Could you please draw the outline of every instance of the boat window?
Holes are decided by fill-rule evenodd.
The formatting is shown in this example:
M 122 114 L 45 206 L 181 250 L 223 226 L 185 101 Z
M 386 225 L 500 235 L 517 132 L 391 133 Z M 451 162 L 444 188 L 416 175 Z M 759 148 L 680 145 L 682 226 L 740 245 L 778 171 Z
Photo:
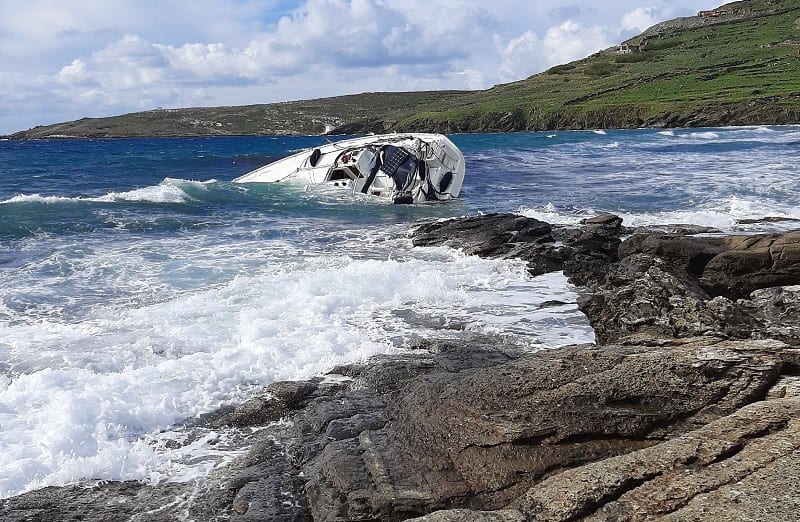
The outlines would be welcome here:
M 452 182 L 453 178 L 453 174 L 451 171 L 447 171 L 442 177 L 439 182 L 439 190 L 438 192 L 442 193 L 446 192 L 449 188 Z
M 327 178 L 327 181 L 341 180 L 345 180 L 353 178 L 352 174 L 349 174 L 349 169 L 335 169 L 331 171 Z

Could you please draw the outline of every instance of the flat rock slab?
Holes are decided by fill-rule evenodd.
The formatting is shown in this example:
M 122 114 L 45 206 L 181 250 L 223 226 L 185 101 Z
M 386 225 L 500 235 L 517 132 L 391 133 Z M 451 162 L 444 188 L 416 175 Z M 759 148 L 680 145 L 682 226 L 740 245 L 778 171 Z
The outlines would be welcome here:
M 783 370 L 793 365 L 799 353 L 779 343 L 725 342 L 703 339 L 660 348 L 627 346 L 578 346 L 526 355 L 487 368 L 477 367 L 449 371 L 439 368 L 409 379 L 403 386 L 381 395 L 383 425 L 365 427 L 334 440 L 326 426 L 317 425 L 315 437 L 302 417 L 296 419 L 298 429 L 317 444 L 318 453 L 308 454 L 302 471 L 308 479 L 309 507 L 315 520 L 343 520 L 402 519 L 437 511 L 453 511 L 452 517 L 481 516 L 488 520 L 513 520 L 542 511 L 543 502 L 531 500 L 532 490 L 570 470 L 648 451 L 669 460 L 673 450 L 661 445 L 701 429 L 765 398 Z M 754 440 L 785 429 L 783 413 L 776 422 L 746 423 L 750 431 L 735 440 Z M 639 466 L 608 465 L 621 471 L 614 483 L 642 483 Z M 707 458 L 709 465 L 733 450 L 735 444 L 724 443 L 717 453 Z M 704 453 L 698 451 L 685 457 L 687 470 L 702 463 Z M 567 520 L 586 512 L 584 505 L 551 518 Z M 576 502 L 600 508 L 606 504 L 582 495 Z M 308 409 L 311 419 L 315 408 L 326 409 L 327 398 Z M 357 424 L 356 414 L 339 418 L 338 422 Z M 564 489 L 575 487 L 574 479 L 564 478 Z M 765 448 L 779 443 L 777 439 L 764 439 Z M 600 481 L 587 479 L 587 484 L 599 486 Z M 599 500 L 611 498 L 604 493 L 598 493 Z M 691 442 L 681 446 L 688 453 Z

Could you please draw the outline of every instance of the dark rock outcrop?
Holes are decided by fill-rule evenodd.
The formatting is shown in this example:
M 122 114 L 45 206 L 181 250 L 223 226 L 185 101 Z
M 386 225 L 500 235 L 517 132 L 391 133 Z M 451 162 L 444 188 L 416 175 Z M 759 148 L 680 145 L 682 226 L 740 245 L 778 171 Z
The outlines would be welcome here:
M 167 484 L 162 487 L 154 488 L 135 482 L 126 481 L 99 484 L 89 487 L 82 486 L 48 487 L 9 499 L 0 502 L 0 520 L 7 522 L 41 522 L 75 520 L 90 522 L 104 522 L 122 520 L 131 520 L 146 513 L 142 520 L 155 521 L 165 521 L 174 520 L 175 511 L 171 508 L 186 490 L 181 485 Z
M 532 218 L 509 214 L 490 214 L 482 216 L 435 222 L 420 226 L 415 232 L 412 239 L 415 246 L 436 246 L 445 245 L 462 250 L 466 253 L 487 257 L 520 259 L 526 261 L 532 276 L 554 271 L 567 270 L 580 282 L 616 259 L 622 228 L 622 220 L 616 216 L 606 215 L 587 220 L 581 228 L 558 227 Z
M 709 237 L 679 236 L 664 234 L 639 234 L 628 239 L 620 248 L 620 257 L 638 253 L 659 257 L 699 278 L 700 283 L 713 295 L 721 295 L 731 298 L 746 298 L 754 290 L 800 282 L 800 230 L 783 234 L 769 234 L 741 236 Z
M 631 337 L 637 343 L 644 337 L 688 337 L 700 335 L 711 335 L 721 338 L 775 338 L 794 345 L 800 344 L 797 332 L 797 291 L 794 286 L 800 284 L 800 233 L 790 232 L 783 234 L 768 234 L 744 236 L 683 236 L 663 233 L 635 234 L 620 244 L 618 261 L 608 265 L 605 276 L 584 281 L 589 290 L 579 303 L 592 324 L 599 342 L 623 342 Z

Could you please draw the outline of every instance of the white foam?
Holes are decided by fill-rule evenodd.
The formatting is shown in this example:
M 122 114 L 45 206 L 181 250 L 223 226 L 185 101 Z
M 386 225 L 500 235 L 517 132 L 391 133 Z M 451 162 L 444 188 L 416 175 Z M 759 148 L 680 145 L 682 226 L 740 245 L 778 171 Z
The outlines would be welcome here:
M 113 192 L 103 197 L 97 198 L 97 201 L 105 202 L 110 201 L 135 201 L 139 202 L 144 201 L 158 203 L 183 203 L 190 199 L 183 190 L 178 187 L 170 185 L 159 185 L 121 193 Z
M 0 201 L 0 204 L 29 203 L 40 203 L 44 204 L 57 203 L 73 200 L 75 198 L 71 198 L 56 196 L 43 196 L 39 194 L 20 194 L 5 200 Z
M 553 224 L 566 225 L 579 225 L 582 219 L 596 215 L 592 210 L 587 209 L 583 212 L 578 213 L 572 212 L 565 212 L 558 209 L 551 203 L 539 208 L 522 207 L 516 212 L 520 215 Z
M 568 343 L 573 324 L 582 322 L 574 304 L 566 305 L 562 327 L 535 311 L 536 303 L 551 299 L 574 299 L 562 276 L 530 280 L 522 263 L 483 260 L 446 249 L 418 249 L 383 259 L 351 259 L 344 256 L 301 257 L 280 250 L 280 244 L 245 245 L 250 256 L 240 256 L 235 244 L 228 253 L 172 239 L 170 247 L 186 259 L 175 266 L 163 260 L 159 270 L 140 262 L 123 243 L 93 253 L 87 245 L 85 266 L 111 265 L 96 273 L 96 281 L 123 286 L 125 281 L 109 282 L 128 269 L 130 283 L 140 279 L 143 291 L 130 294 L 127 301 L 104 302 L 103 296 L 84 295 L 79 289 L 73 299 L 86 300 L 83 316 L 74 321 L 61 318 L 61 308 L 0 325 L 0 344 L 7 353 L 8 375 L 0 380 L 0 496 L 5 497 L 47 485 L 62 484 L 83 479 L 188 480 L 204 473 L 218 460 L 195 457 L 212 449 L 213 433 L 177 450 L 163 440 L 180 435 L 160 434 L 182 420 L 249 397 L 259 387 L 275 380 L 309 378 L 340 364 L 402 349 L 405 341 L 437 332 L 442 323 L 469 330 L 532 335 L 530 346 L 537 348 Z M 222 270 L 219 280 L 182 286 L 190 263 L 202 271 Z M 70 282 L 80 267 L 50 276 L 62 286 Z M 132 257 L 130 264 L 114 267 L 112 261 L 126 254 Z M 575 340 L 582 341 L 591 335 L 584 322 Z M 154 243 L 140 246 L 142 252 L 161 248 Z
M 683 137 L 687 137 L 691 139 L 700 140 L 717 140 L 720 138 L 720 134 L 716 132 L 708 131 L 703 132 L 694 132 L 684 135 L 680 135 Z
M 800 207 L 783 206 L 757 199 L 748 199 L 737 197 L 731 197 L 705 204 L 704 208 L 655 212 L 651 213 L 619 213 L 625 225 L 630 227 L 643 226 L 653 226 L 675 224 L 691 224 L 712 227 L 724 232 L 756 231 L 765 228 L 772 230 L 796 228 L 797 222 L 793 220 L 800 219 Z M 768 217 L 773 218 L 787 218 L 786 224 L 770 222 L 767 226 L 757 223 L 746 225 L 739 224 L 743 220 L 760 220 Z
M 111 192 L 103 196 L 95 197 L 43 196 L 39 194 L 20 194 L 0 202 L 0 204 L 25 203 L 35 203 L 46 204 L 70 202 L 98 202 L 105 203 L 121 201 L 163 203 L 183 203 L 194 199 L 186 193 L 186 188 L 192 188 L 206 190 L 210 184 L 216 183 L 216 180 L 202 181 L 196 181 L 167 178 L 158 185 L 145 187 L 123 192 Z
M 167 178 L 158 185 L 146 187 L 125 192 L 113 192 L 94 200 L 100 202 L 127 201 L 161 203 L 183 203 L 194 199 L 186 193 L 185 188 L 190 187 L 207 190 L 209 184 L 216 181 L 212 180 L 204 182 Z

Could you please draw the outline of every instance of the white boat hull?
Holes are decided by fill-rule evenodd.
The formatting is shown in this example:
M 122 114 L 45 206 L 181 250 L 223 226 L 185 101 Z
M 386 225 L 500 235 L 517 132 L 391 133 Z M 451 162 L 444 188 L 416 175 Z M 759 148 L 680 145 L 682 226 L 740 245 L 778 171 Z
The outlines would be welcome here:
M 349 190 L 354 194 L 360 193 L 385 199 L 395 203 L 415 203 L 450 200 L 457 197 L 460 192 L 465 173 L 465 161 L 459 149 L 446 136 L 429 133 L 409 133 L 366 136 L 329 143 L 313 149 L 308 149 L 256 169 L 233 180 L 236 183 L 270 183 L 297 182 L 307 184 L 325 184 Z

